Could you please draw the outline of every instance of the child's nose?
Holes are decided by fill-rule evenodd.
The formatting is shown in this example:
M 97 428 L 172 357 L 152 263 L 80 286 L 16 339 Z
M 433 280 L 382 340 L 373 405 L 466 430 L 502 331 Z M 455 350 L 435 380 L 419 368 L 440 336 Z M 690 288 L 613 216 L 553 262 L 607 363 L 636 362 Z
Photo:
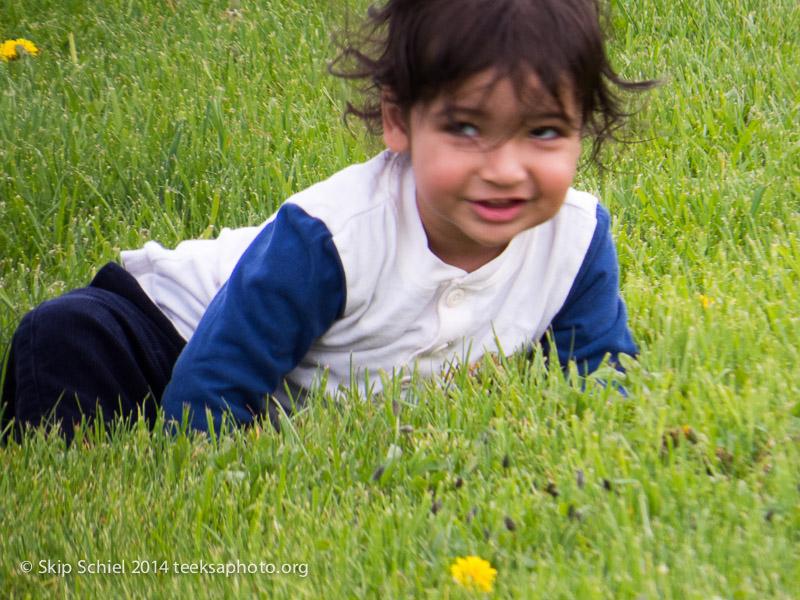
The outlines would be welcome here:
M 520 149 L 513 139 L 487 150 L 484 154 L 484 159 L 481 171 L 481 175 L 484 180 L 498 186 L 509 187 L 519 184 L 527 179 L 527 172 Z

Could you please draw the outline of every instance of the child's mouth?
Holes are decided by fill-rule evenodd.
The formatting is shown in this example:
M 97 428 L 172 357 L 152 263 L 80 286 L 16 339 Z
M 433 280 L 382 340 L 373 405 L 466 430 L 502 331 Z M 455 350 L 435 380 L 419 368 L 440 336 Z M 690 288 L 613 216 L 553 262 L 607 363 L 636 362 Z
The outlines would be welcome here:
M 525 201 L 521 199 L 511 198 L 503 199 L 481 200 L 470 202 L 473 209 L 480 218 L 488 222 L 500 223 L 512 221 L 518 217 L 522 211 Z

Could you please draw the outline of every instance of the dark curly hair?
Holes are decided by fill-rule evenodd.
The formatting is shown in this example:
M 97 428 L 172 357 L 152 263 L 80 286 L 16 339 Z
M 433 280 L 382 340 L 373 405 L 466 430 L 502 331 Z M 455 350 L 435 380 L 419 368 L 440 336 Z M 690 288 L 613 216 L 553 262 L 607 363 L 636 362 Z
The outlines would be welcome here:
M 345 114 L 362 118 L 371 133 L 381 133 L 381 96 L 386 93 L 406 114 L 416 103 L 428 103 L 442 93 L 451 92 L 472 76 L 491 68 L 497 69 L 497 77 L 510 77 L 517 91 L 523 90 L 531 69 L 539 78 L 542 85 L 559 103 L 565 79 L 572 85 L 581 113 L 584 135 L 594 141 L 590 160 L 597 160 L 603 142 L 612 137 L 629 114 L 624 108 L 619 91 L 643 91 L 655 85 L 655 80 L 628 81 L 621 78 L 611 66 L 606 53 L 597 0 L 388 0 L 382 6 L 374 5 L 369 9 L 365 23 L 344 43 L 339 43 L 340 53 L 328 68 L 333 75 L 362 82 L 363 102 L 359 107 L 348 102 Z

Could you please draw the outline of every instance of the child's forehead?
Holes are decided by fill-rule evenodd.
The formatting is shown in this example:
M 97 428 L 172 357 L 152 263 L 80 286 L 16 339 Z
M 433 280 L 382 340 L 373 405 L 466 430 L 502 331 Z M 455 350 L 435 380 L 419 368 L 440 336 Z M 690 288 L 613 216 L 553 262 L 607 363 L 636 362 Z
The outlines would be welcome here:
M 444 110 L 449 111 L 458 110 L 483 111 L 491 104 L 502 103 L 507 106 L 513 106 L 520 113 L 537 115 L 544 112 L 563 114 L 573 112 L 577 101 L 573 87 L 566 76 L 554 93 L 544 85 L 535 72 L 528 70 L 515 76 L 492 69 L 487 69 L 439 92 L 431 104 L 437 104 Z

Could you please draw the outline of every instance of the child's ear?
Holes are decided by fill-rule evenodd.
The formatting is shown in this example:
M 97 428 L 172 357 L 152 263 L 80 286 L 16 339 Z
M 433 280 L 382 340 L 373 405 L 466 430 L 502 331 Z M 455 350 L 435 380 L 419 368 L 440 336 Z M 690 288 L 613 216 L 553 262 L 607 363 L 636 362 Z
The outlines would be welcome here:
M 391 150 L 398 153 L 403 153 L 409 151 L 410 147 L 410 140 L 407 116 L 401 108 L 391 98 L 388 92 L 383 92 L 381 100 L 383 135 L 386 146 Z

